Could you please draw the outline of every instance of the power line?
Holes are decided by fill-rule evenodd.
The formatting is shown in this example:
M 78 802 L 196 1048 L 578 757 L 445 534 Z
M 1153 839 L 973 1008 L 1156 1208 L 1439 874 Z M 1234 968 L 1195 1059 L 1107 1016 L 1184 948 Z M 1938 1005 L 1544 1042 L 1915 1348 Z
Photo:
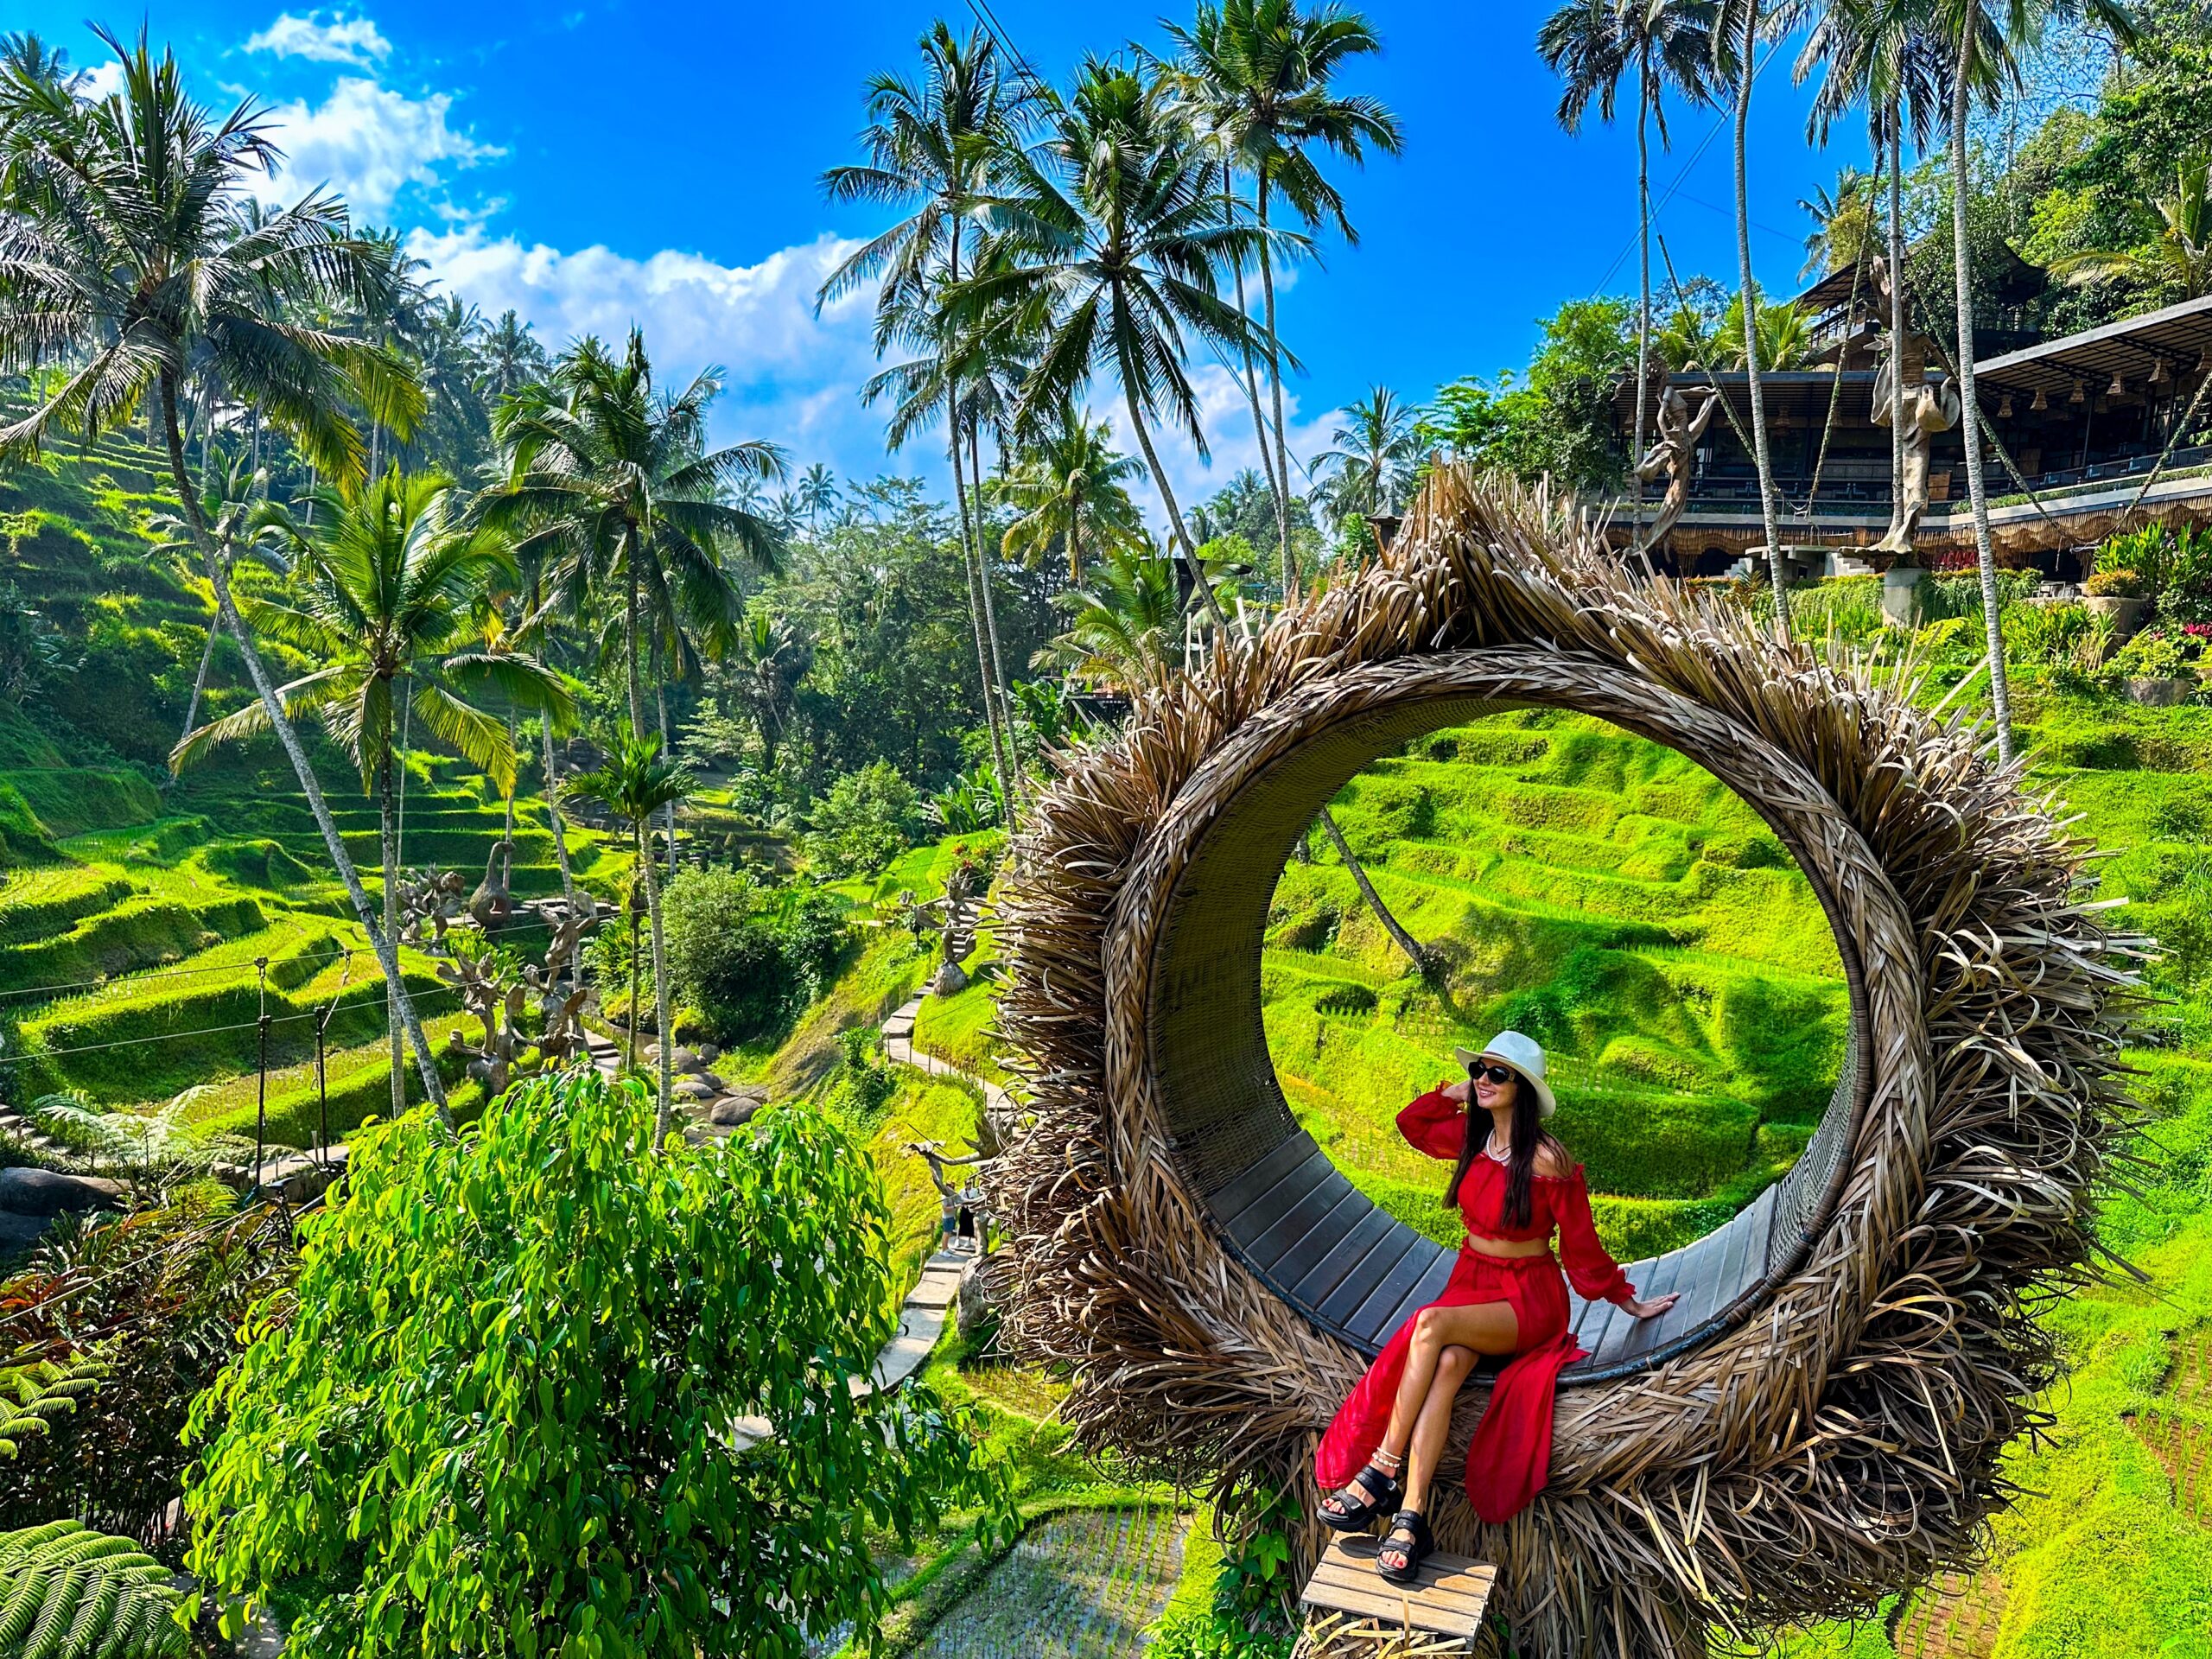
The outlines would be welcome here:
M 8 1058 L 44 1059 L 136 1046 L 258 1029 L 260 1020 L 234 1024 L 164 1033 L 58 1049 L 24 1049 Z M 268 1022 L 272 1025 L 319 1018 L 319 1010 L 309 1009 L 289 1014 L 272 1016 Z M 461 988 L 439 986 L 414 995 L 417 1002 L 438 996 L 459 995 Z
M 1653 206 L 1650 213 L 1654 220 L 1679 191 L 1710 146 L 1733 118 L 1732 111 L 1725 111 L 1700 143 L 1664 193 Z M 1592 299 L 1600 296 L 1618 270 L 1639 245 L 1641 227 L 1633 232 L 1592 292 Z M 1753 76 L 1754 87 L 1781 50 L 1781 41 L 1770 43 L 1766 58 L 1756 67 Z
M 0 999 L 48 996 L 68 990 L 109 988 L 164 978 L 246 971 L 254 966 L 251 961 L 188 968 L 137 971 L 126 970 L 118 975 L 78 982 L 0 990 Z M 329 961 L 369 950 L 365 944 L 317 953 L 308 953 L 281 958 L 283 963 Z M 512 924 L 499 930 L 499 937 L 520 931 L 545 931 L 552 925 L 541 920 Z

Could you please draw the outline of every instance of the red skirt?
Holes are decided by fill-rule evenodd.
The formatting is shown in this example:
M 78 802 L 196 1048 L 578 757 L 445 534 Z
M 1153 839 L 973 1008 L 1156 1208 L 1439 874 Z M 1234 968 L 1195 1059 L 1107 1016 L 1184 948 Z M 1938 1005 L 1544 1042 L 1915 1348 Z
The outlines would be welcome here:
M 1569 1307 L 1564 1275 L 1552 1254 L 1510 1258 L 1490 1257 L 1463 1247 L 1447 1287 L 1430 1306 L 1455 1307 L 1502 1301 L 1511 1305 L 1518 1322 L 1517 1348 L 1492 1385 L 1488 1404 L 1470 1445 L 1465 1475 L 1465 1491 L 1477 1516 L 1485 1523 L 1501 1524 L 1526 1506 L 1548 1481 L 1556 1382 L 1561 1370 L 1583 1355 L 1568 1328 Z M 1366 1464 L 1385 1435 L 1404 1372 L 1418 1313 L 1399 1328 L 1339 1410 L 1317 1449 L 1316 1477 L 1325 1491 L 1342 1488 Z

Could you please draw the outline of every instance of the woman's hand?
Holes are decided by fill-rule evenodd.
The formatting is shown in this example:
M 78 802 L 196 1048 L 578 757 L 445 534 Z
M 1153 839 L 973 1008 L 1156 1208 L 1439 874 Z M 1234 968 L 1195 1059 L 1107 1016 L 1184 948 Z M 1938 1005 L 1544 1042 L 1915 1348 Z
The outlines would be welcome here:
M 1620 1299 L 1616 1304 L 1638 1320 L 1646 1320 L 1657 1317 L 1671 1309 L 1679 1301 L 1679 1294 L 1669 1294 L 1647 1301 L 1637 1300 L 1632 1296 Z
M 1464 1078 L 1444 1086 L 1440 1091 L 1446 1098 L 1464 1104 L 1468 1098 L 1471 1087 L 1471 1079 Z

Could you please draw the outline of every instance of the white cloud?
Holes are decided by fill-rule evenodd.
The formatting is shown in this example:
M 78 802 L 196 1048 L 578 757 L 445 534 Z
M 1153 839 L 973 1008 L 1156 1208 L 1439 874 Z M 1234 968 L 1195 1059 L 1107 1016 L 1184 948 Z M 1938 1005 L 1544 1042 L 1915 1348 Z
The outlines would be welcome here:
M 872 294 L 850 294 L 814 315 L 814 293 L 855 244 L 828 236 L 775 251 L 753 265 L 727 265 L 697 254 L 667 249 L 638 259 L 600 245 L 571 251 L 490 234 L 478 225 L 438 232 L 415 231 L 407 246 L 436 279 L 493 317 L 510 307 L 535 325 L 541 341 L 555 351 L 588 332 L 616 344 L 634 324 L 643 329 L 660 378 L 672 384 L 711 364 L 723 368 L 726 391 L 715 418 L 718 440 L 764 437 L 785 446 L 798 466 L 823 459 L 848 476 L 870 477 L 888 470 L 924 475 L 942 492 L 945 470 L 938 433 L 924 432 L 898 455 L 886 457 L 882 439 L 885 407 L 862 407 L 858 389 L 879 368 L 871 343 Z M 1192 373 L 1212 457 L 1203 465 L 1187 438 L 1155 430 L 1154 442 L 1185 513 L 1220 489 L 1238 469 L 1259 467 L 1259 450 L 1247 401 L 1235 376 L 1210 361 Z M 1335 410 L 1300 419 L 1294 390 L 1286 388 L 1294 487 L 1305 487 L 1299 463 L 1326 446 Z M 1139 454 L 1118 397 L 1102 384 L 1090 399 L 1096 416 L 1112 420 L 1119 448 Z M 1147 476 L 1135 492 L 1163 531 L 1166 519 Z
M 83 96 L 94 99 L 104 99 L 120 92 L 124 83 L 124 67 L 120 61 L 111 58 L 99 62 L 86 72 L 84 82 L 79 90 Z
M 881 471 L 881 410 L 862 410 L 856 391 L 875 366 L 870 343 L 871 301 L 866 294 L 848 296 L 814 315 L 814 296 L 823 280 L 855 245 L 830 236 L 775 251 L 753 265 L 728 265 L 695 253 L 664 249 L 640 260 L 599 245 L 571 251 L 489 234 L 474 225 L 439 233 L 417 229 L 407 246 L 445 286 L 493 317 L 509 307 L 536 325 L 538 337 L 553 351 L 588 333 L 618 344 L 633 324 L 643 329 L 660 378 L 672 384 L 712 364 L 723 368 L 726 390 L 716 420 L 722 438 L 766 437 L 785 445 L 800 463 L 827 457 L 841 470 L 870 475 Z M 893 464 L 918 471 L 927 464 L 927 448 Z
M 450 126 L 447 119 L 454 99 L 444 92 L 412 99 L 364 78 L 340 78 L 326 99 L 317 107 L 300 99 L 272 109 L 270 118 L 287 157 L 279 177 L 263 188 L 271 199 L 291 200 L 319 184 L 327 184 L 348 201 L 357 218 L 376 219 L 388 213 L 401 188 L 411 185 L 434 191 L 445 183 L 448 168 L 467 168 L 505 153 Z M 444 203 L 438 209 L 446 217 L 470 217 Z
M 334 14 L 329 23 L 322 22 L 321 11 L 312 11 L 303 17 L 285 11 L 267 29 L 252 35 L 245 45 L 247 52 L 270 52 L 280 57 L 296 57 L 321 62 L 342 63 L 365 67 L 385 59 L 392 49 L 372 20 L 364 16 L 347 19 L 342 13 Z

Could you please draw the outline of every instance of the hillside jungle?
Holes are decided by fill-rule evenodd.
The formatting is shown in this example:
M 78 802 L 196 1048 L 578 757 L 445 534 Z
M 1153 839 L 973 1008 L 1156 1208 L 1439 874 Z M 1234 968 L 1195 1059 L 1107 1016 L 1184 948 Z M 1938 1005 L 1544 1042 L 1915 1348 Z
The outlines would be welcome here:
M 124 1550 L 109 1616 L 129 1652 L 224 1651 L 273 1620 L 299 1652 L 344 1652 L 357 1637 L 535 1652 L 482 1620 L 540 1592 L 576 1617 L 757 1630 L 755 1652 L 1281 1658 L 1290 1649 L 1281 1532 L 1221 1540 L 1204 1499 L 1075 1451 L 1056 1414 L 1065 1380 L 1000 1354 L 988 1307 L 948 1310 L 912 1380 L 731 1463 L 696 1448 L 874 1363 L 929 1283 L 941 1197 L 918 1147 L 989 1150 L 1005 1068 L 991 895 L 1008 828 L 1062 747 L 1110 739 L 1131 686 L 1173 672 L 1204 624 L 1128 493 L 1141 470 L 1084 416 L 950 504 L 911 478 L 843 479 L 749 445 L 684 480 L 713 568 L 656 567 L 641 599 L 538 534 L 566 508 L 548 477 L 601 463 L 623 420 L 654 430 L 662 485 L 701 460 L 715 384 L 657 385 L 645 341 L 539 343 L 513 313 L 490 322 L 415 279 L 394 241 L 358 238 L 382 274 L 359 291 L 414 391 L 353 389 L 341 414 L 375 464 L 333 489 L 329 449 L 209 382 L 146 396 L 0 461 L 0 1531 L 35 1527 L 13 1573 L 67 1626 L 71 1550 Z M 1755 814 L 1683 757 L 1581 716 L 1522 711 L 1426 734 L 1354 779 L 1331 810 L 1381 904 L 1429 953 L 1416 973 L 1326 837 L 1310 834 L 1279 877 L 1260 972 L 1276 1072 L 1300 1118 L 1380 1205 L 1447 1241 L 1439 1173 L 1395 1140 L 1395 1109 L 1449 1071 L 1451 1048 L 1510 1024 L 1548 1044 L 1605 1240 L 1628 1260 L 1711 1231 L 1789 1170 L 1818 1121 L 1840 1065 L 1846 1003 L 1834 945 L 1807 884 Z M 2069 1369 L 2008 1469 L 2021 1491 L 1982 1567 L 1781 1643 L 1793 1656 L 2212 1653 L 2212 538 L 2142 529 L 2093 555 L 2152 605 L 2134 640 L 2007 572 L 2002 626 L 2031 774 L 2107 852 L 2103 889 L 2162 944 L 2135 1069 L 2148 1127 L 2098 1215 L 2101 1243 L 2139 1272 L 2052 1306 Z M 1228 607 L 1264 616 L 1284 566 L 1318 582 L 1372 556 L 1366 512 L 1402 503 L 1430 449 L 1601 493 L 1621 476 L 1594 391 L 1631 359 L 1631 303 L 1563 308 L 1525 374 L 1449 382 L 1419 410 L 1376 389 L 1302 501 L 1246 473 L 1189 512 L 1205 575 Z M 2155 251 L 2173 129 L 2187 134 L 2211 45 L 2178 9 L 2101 99 L 2067 106 L 1974 184 L 1977 235 L 2050 261 L 2132 237 Z M 509 1387 L 523 1336 L 487 1284 L 598 1306 L 639 1353 L 704 1355 L 720 1385 L 580 1416 L 468 1471 L 429 1451 Z M 1802 635 L 1930 668 L 1923 695 L 1975 694 L 1980 597 L 1971 571 L 1925 579 L 1911 628 L 1885 624 L 1873 578 L 1805 584 L 1786 599 Z M 210 535 L 258 652 L 293 699 L 329 830 L 264 717 L 200 551 Z M 607 1399 L 594 1338 L 574 1324 L 531 1352 L 548 1388 Z M 2159 298 L 2150 257 L 2118 286 L 2047 290 L 2054 327 Z M 526 1541 L 455 1561 L 438 1505 L 461 1491 Z M 1874 233 L 1870 184 L 1847 177 L 1815 216 L 1816 258 Z M 1722 287 L 1695 277 L 1669 294 L 1688 361 L 1726 322 Z M 737 1560 L 710 1517 L 741 1506 L 811 1578 Z M 1948 179 L 1933 156 L 1914 175 L 1915 259 L 1936 259 Z M 50 405 L 72 370 L 49 361 L 0 385 L 8 423 Z M 395 918 L 408 1031 L 358 916 Z M 678 1497 L 658 1506 L 596 1476 L 626 1459 L 654 1463 Z M 611 1537 L 668 1564 L 657 1588 L 592 1567 Z M 444 563 L 404 605 L 378 585 L 428 545 Z M 174 1618 L 180 1569 L 211 1591 L 189 1632 Z M 647 1149 L 656 1104 L 684 1149 Z M 1051 485 L 1074 467 L 1091 493 L 1072 506 Z M 1749 578 L 1719 586 L 1733 603 L 1772 603 Z

